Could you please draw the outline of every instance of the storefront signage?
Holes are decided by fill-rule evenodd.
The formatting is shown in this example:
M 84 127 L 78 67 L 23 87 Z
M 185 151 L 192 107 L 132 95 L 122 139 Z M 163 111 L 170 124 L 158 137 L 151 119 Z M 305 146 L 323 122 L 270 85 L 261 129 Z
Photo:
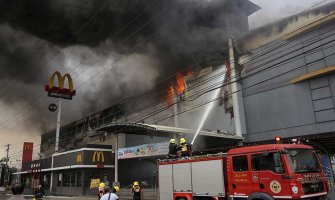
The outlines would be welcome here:
M 99 151 L 95 151 L 93 157 L 93 163 L 98 162 L 104 162 L 105 161 L 104 154 L 103 152 Z
M 62 74 L 59 72 L 57 71 L 53 73 L 50 78 L 47 85 L 45 87 L 45 91 L 48 92 L 48 96 L 51 97 L 66 99 L 71 100 L 74 95 L 75 97 L 76 91 L 74 89 L 72 77 L 67 72 L 63 77 Z M 54 79 L 56 75 L 58 79 L 58 87 L 54 86 Z M 68 80 L 68 84 L 69 88 L 64 88 L 64 83 L 66 79 Z
M 146 144 L 138 146 L 125 148 L 122 148 L 118 150 L 118 158 L 121 159 L 125 159 L 141 157 L 158 156 L 163 155 L 167 155 L 169 150 L 169 142 L 164 142 L 162 143 Z
M 91 179 L 90 188 L 91 189 L 95 188 L 99 188 L 100 180 L 101 179 Z

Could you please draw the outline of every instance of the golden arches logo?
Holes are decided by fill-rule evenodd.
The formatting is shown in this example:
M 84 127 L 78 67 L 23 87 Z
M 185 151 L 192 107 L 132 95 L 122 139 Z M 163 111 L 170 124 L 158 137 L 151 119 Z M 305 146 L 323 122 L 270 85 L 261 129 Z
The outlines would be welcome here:
M 54 80 L 56 75 L 58 79 L 58 88 L 60 89 L 64 89 L 64 83 L 67 78 L 68 81 L 69 89 L 72 94 L 75 90 L 74 89 L 72 77 L 67 72 L 63 77 L 62 75 L 59 71 L 55 71 L 51 76 L 48 82 L 48 88 L 51 89 L 54 87 Z
M 80 154 L 78 154 L 76 158 L 76 162 L 78 163 L 82 162 L 82 155 Z
M 24 150 L 33 150 L 33 145 L 31 144 L 25 144 L 24 146 Z
M 76 90 L 74 90 L 73 80 L 71 76 L 67 72 L 63 77 L 62 74 L 58 71 L 57 71 L 53 73 L 50 78 L 47 85 L 45 87 L 45 91 L 49 92 L 48 93 L 48 96 L 53 97 L 67 99 L 71 100 L 73 95 L 74 97 L 76 93 Z M 54 85 L 54 81 L 56 76 L 57 76 L 58 82 L 58 87 Z M 69 88 L 64 88 L 66 79 L 67 80 Z
M 104 162 L 105 160 L 103 152 L 99 151 L 100 152 L 96 151 L 95 150 L 93 157 L 93 162 L 101 162 L 99 161 Z

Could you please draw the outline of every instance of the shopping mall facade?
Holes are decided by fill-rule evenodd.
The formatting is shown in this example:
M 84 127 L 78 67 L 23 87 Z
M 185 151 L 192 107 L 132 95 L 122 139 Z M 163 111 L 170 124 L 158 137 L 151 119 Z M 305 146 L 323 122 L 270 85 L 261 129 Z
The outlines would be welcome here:
M 203 119 L 203 115 L 212 107 L 194 143 L 194 151 L 198 153 L 222 152 L 237 146 L 267 143 L 272 143 L 275 136 L 281 136 L 284 142 L 291 143 L 293 138 L 298 142 L 309 144 L 322 152 L 322 162 L 327 167 L 326 173 L 331 186 L 333 179 L 335 144 L 335 4 L 331 3 L 326 6 L 317 8 L 254 30 L 245 35 L 229 39 L 226 58 L 217 63 L 213 62 L 210 66 L 198 66 L 182 72 L 157 88 L 117 103 L 108 108 L 71 123 L 62 127 L 60 133 L 60 151 L 54 154 L 55 130 L 42 134 L 41 151 L 47 158 L 35 162 L 40 162 L 41 180 L 45 186 L 58 193 L 67 194 L 78 192 L 85 194 L 92 193 L 91 180 L 96 179 L 111 183 L 115 181 L 115 167 L 118 167 L 117 181 L 125 188 L 134 180 L 139 180 L 148 185 L 154 187 L 156 182 L 156 159 L 165 157 L 169 139 L 184 137 L 191 142 Z M 31 163 L 27 163 L 20 173 L 24 182 L 31 184 L 34 175 Z

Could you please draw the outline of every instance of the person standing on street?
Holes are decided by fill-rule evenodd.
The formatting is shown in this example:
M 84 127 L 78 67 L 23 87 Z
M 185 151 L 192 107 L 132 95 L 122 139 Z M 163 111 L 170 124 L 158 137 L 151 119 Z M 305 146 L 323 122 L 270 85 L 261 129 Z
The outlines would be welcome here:
M 105 186 L 103 189 L 104 191 L 104 195 L 99 199 L 102 200 L 119 200 L 118 196 L 114 193 L 110 191 L 112 190 L 110 188 L 109 186 Z
M 120 190 L 119 186 L 113 186 L 111 190 L 112 190 L 112 193 L 116 193 L 115 194 L 120 191 Z
M 142 200 L 143 198 L 142 188 L 139 186 L 139 182 L 137 181 L 135 181 L 132 188 L 133 198 L 133 200 Z
M 98 193 L 98 200 L 100 200 L 103 195 L 105 194 L 104 191 L 105 184 L 102 182 L 99 184 Z

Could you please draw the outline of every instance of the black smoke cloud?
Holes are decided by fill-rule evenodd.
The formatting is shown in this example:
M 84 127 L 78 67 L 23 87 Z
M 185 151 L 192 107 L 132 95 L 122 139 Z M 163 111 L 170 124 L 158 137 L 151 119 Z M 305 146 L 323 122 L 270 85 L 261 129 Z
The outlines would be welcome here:
M 211 52 L 211 47 L 216 50 L 224 45 L 226 39 L 227 33 L 225 29 L 236 18 L 236 13 L 241 13 L 242 3 L 246 0 L 236 0 L 234 4 L 227 9 L 227 3 L 232 4 L 231 1 L 221 0 L 174 0 L 170 1 L 160 0 L 115 0 L 111 1 L 101 0 L 92 0 L 88 1 L 78 0 L 65 1 L 53 0 L 46 1 L 42 0 L 36 0 L 10 1 L 2 0 L 0 3 L 0 21 L 7 22 L 13 26 L 54 44 L 64 47 L 72 45 L 80 45 L 96 47 L 110 39 L 114 42 L 117 48 L 113 49 L 122 53 L 126 52 L 140 41 L 164 26 L 163 30 L 158 32 L 151 41 L 156 48 L 158 58 L 162 60 L 162 64 L 171 67 L 187 65 L 197 59 L 202 52 Z M 133 20 L 129 26 L 124 26 Z M 139 47 L 137 51 L 143 51 Z
M 79 84 L 91 77 L 80 74 L 90 68 L 87 73 L 99 70 L 104 66 L 115 63 L 111 70 L 107 71 L 82 92 L 78 92 L 78 97 L 65 105 L 68 114 L 64 114 L 67 121 L 112 104 L 115 100 L 141 90 L 150 89 L 161 78 L 191 64 L 208 65 L 215 61 L 222 63 L 226 53 L 226 45 L 228 33 L 227 26 L 230 31 L 239 30 L 247 30 L 246 11 L 244 6 L 247 0 L 154 0 L 71 0 L 67 1 L 53 0 L 30 0 L 14 1 L 0 0 L 0 83 L 6 87 L 8 82 L 16 81 L 28 89 L 19 93 L 16 98 L 6 99 L 5 103 L 11 105 L 21 104 L 34 109 L 33 121 L 46 127 L 45 122 L 55 117 L 46 111 L 47 104 L 53 101 L 45 97 L 42 103 L 37 103 L 35 96 L 40 94 L 44 85 L 51 73 L 56 70 L 65 71 L 72 71 L 75 65 L 80 64 L 72 73 L 82 75 L 74 81 Z M 0 99 L 4 101 L 3 97 L 0 90 Z

